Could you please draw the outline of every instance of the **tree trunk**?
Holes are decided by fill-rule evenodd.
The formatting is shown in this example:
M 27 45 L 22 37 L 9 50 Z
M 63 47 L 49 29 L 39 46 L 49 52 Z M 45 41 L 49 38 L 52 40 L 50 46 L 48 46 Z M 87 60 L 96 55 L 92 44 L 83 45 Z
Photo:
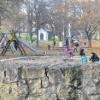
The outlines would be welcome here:
M 0 17 L 0 27 L 1 25 L 1 15 Z
M 31 31 L 30 36 L 31 43 L 33 43 L 33 38 L 32 37 L 33 35 Z
M 88 39 L 89 48 L 92 48 L 92 40 L 90 39 Z
M 29 33 L 27 33 L 26 36 L 26 42 L 28 39 Z
M 59 34 L 59 40 L 62 41 L 62 36 L 63 35 Z
M 18 37 L 21 38 L 21 32 L 18 32 Z
M 33 25 L 31 15 L 28 15 L 28 31 L 30 38 L 31 44 L 32 42 L 32 33 Z M 30 13 L 29 12 L 29 14 L 30 14 Z
M 37 38 L 36 45 L 38 48 L 39 46 L 39 36 L 38 29 L 36 29 Z
M 54 42 L 56 39 L 55 38 L 55 34 L 54 32 L 53 38 Z

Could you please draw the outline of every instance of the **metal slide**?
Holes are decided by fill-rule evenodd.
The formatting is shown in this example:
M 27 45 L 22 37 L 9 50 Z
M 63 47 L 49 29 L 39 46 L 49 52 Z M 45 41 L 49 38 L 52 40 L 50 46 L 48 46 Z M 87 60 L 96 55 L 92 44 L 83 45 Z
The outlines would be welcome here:
M 6 44 L 7 33 L 6 35 L 5 33 L 4 37 L 3 35 L 0 41 L 0 48 L 4 47 Z
M 44 52 L 38 49 L 34 49 L 31 44 L 27 43 L 27 42 L 20 39 L 17 40 L 24 46 L 29 49 L 33 52 L 37 54 L 39 53 L 40 54 Z

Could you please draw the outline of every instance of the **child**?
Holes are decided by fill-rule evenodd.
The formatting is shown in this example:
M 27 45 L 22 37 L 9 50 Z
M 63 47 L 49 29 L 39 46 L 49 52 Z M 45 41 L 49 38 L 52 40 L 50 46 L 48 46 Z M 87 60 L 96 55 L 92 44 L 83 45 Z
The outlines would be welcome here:
M 75 40 L 74 43 L 74 51 L 73 49 L 74 53 L 75 53 L 79 52 L 78 51 L 79 44 L 77 40 Z
M 84 55 L 85 53 L 84 49 L 80 49 L 80 56 Z
M 88 61 L 87 62 L 87 58 L 84 52 L 81 56 L 81 59 L 80 59 L 82 63 L 82 64 L 86 64 Z
M 96 53 L 92 52 L 91 54 L 90 61 L 92 61 L 94 63 L 99 62 L 99 58 Z
M 71 48 L 67 48 L 67 51 L 68 57 L 72 58 L 74 55 L 73 54 L 73 50 Z

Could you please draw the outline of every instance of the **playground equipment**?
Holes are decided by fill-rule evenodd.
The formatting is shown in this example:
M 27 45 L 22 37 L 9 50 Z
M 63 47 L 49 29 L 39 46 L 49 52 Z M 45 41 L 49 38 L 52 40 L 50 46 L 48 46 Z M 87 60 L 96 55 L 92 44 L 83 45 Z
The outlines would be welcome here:
M 34 53 L 37 54 L 37 50 L 39 52 L 42 52 L 38 50 L 33 48 L 31 44 L 29 44 L 25 41 L 22 41 L 20 38 L 19 40 L 15 34 L 14 35 L 15 36 L 13 41 L 13 39 L 10 39 L 9 41 L 8 36 L 9 34 L 13 35 L 14 34 L 8 33 L 3 33 L 0 41 L 0 48 L 2 48 L 3 49 L 1 53 L 2 56 L 4 56 L 8 50 L 8 49 L 12 49 L 11 50 L 13 54 L 18 54 L 20 50 L 21 55 L 26 55 L 26 52 L 24 48 L 25 47 L 29 49 Z
M 6 34 L 2 34 L 0 42 L 0 48 L 4 47 L 6 44 L 6 40 L 7 36 L 6 38 L 7 35 Z

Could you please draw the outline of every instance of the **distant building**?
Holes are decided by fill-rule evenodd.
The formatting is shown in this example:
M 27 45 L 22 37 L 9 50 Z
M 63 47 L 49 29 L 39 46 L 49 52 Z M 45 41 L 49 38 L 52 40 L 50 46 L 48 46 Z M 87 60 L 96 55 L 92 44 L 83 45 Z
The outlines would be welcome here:
M 39 31 L 39 41 L 45 41 L 52 40 L 54 36 L 54 34 L 41 28 Z
M 48 41 L 48 32 L 43 29 L 40 29 L 39 32 L 39 40 L 42 41 Z

